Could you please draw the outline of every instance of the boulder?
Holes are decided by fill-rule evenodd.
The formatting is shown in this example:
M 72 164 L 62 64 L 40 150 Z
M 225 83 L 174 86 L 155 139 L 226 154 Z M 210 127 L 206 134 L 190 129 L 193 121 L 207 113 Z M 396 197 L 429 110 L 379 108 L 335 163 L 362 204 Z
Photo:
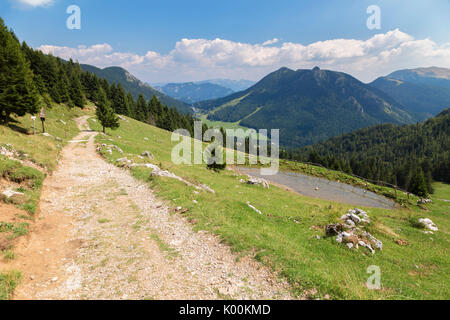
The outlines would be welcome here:
M 423 219 L 419 219 L 418 221 L 421 226 L 429 230 L 434 231 L 438 231 L 438 227 L 434 224 L 432 220 L 428 218 L 421 218 Z

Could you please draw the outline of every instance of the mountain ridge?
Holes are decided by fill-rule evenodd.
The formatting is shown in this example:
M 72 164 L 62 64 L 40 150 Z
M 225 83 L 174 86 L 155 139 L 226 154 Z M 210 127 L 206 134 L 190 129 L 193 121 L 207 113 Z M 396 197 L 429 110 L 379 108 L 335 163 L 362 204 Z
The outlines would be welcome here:
M 285 67 L 269 74 L 256 84 L 244 91 L 238 92 L 223 98 L 201 102 L 193 105 L 208 114 L 208 118 L 212 120 L 235 122 L 240 121 L 241 125 L 252 128 L 281 129 L 280 140 L 283 145 L 292 146 L 301 146 L 311 144 L 331 137 L 375 124 L 389 122 L 399 124 L 414 123 L 415 119 L 398 103 L 383 92 L 366 84 L 347 74 L 328 70 L 322 70 L 317 67 L 311 70 L 300 69 L 295 71 Z
M 119 83 L 123 86 L 125 90 L 131 93 L 136 100 L 140 94 L 143 94 L 146 99 L 151 99 L 153 95 L 156 95 L 161 102 L 169 107 L 174 107 L 179 111 L 183 113 L 192 113 L 191 107 L 187 104 L 171 97 L 144 83 L 124 68 L 115 66 L 104 68 L 102 69 L 91 65 L 81 64 L 81 68 L 85 71 L 90 72 L 101 78 L 108 80 L 108 82 L 117 84 Z

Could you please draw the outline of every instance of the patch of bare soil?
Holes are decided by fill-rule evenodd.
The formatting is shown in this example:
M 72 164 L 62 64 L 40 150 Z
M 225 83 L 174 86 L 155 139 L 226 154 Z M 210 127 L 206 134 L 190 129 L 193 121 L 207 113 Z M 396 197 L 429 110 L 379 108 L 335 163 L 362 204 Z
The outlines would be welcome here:
M 63 156 L 57 171 L 45 180 L 39 215 L 28 239 L 17 246 L 16 253 L 18 257 L 9 267 L 23 271 L 23 281 L 16 291 L 14 299 L 222 299 L 226 298 L 243 299 L 291 299 L 290 288 L 267 268 L 249 258 L 238 259 L 217 237 L 206 232 L 194 232 L 190 223 L 179 215 L 174 215 L 166 204 L 158 200 L 146 184 L 137 181 L 126 171 L 107 163 L 95 153 L 94 132 L 84 132 L 63 150 Z M 76 122 L 87 131 L 86 116 Z M 80 137 L 89 138 L 88 144 L 77 143 Z

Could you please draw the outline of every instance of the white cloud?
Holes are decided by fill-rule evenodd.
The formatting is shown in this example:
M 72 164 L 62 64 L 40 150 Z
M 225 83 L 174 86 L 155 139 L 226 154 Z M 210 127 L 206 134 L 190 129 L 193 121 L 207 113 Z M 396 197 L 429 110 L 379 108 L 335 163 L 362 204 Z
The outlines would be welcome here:
M 75 48 L 44 45 L 39 48 L 43 51 L 66 59 L 71 58 L 82 63 L 93 64 L 100 67 L 118 65 L 126 68 L 144 81 L 153 82 L 176 81 L 188 81 L 222 77 L 238 79 L 246 78 L 258 81 L 263 76 L 283 66 L 294 69 L 318 67 L 349 73 L 363 81 L 369 81 L 398 69 L 435 65 L 450 68 L 450 43 L 439 45 L 429 39 L 417 39 L 397 29 L 383 34 L 378 34 L 367 40 L 347 39 L 335 39 L 304 45 L 299 43 L 285 42 L 277 46 L 270 46 L 280 41 L 275 39 L 259 44 L 242 43 L 221 39 L 183 39 L 177 42 L 173 50 L 166 54 L 150 51 L 143 55 L 127 52 L 117 52 L 108 44 L 100 44 L 88 47 L 82 46 Z
M 51 5 L 54 1 L 55 0 L 15 0 L 18 2 L 25 5 L 33 7 L 43 6 L 47 6 Z
M 261 45 L 265 46 L 272 45 L 278 43 L 279 41 L 279 39 L 275 38 L 274 39 L 266 41 Z

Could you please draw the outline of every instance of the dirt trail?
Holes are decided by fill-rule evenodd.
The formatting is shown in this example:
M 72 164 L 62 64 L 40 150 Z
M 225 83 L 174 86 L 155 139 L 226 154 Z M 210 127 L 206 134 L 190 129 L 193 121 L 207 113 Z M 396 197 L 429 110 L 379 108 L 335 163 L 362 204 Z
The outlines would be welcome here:
M 250 258 L 237 259 L 228 246 L 221 244 L 218 238 L 206 232 L 194 232 L 191 225 L 184 218 L 169 213 L 169 208 L 155 197 L 147 185 L 137 181 L 126 171 L 107 163 L 96 154 L 94 140 L 96 133 L 87 130 L 87 117 L 82 117 L 76 122 L 84 131 L 65 149 L 59 166 L 52 176 L 46 179 L 41 200 L 40 214 L 29 238 L 17 247 L 18 260 L 10 267 L 23 271 L 23 281 L 16 291 L 15 299 L 221 299 L 225 298 L 244 299 L 290 299 L 289 286 L 277 278 L 273 273 Z

